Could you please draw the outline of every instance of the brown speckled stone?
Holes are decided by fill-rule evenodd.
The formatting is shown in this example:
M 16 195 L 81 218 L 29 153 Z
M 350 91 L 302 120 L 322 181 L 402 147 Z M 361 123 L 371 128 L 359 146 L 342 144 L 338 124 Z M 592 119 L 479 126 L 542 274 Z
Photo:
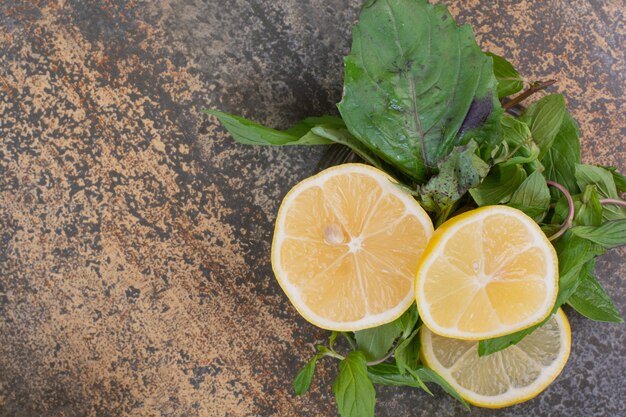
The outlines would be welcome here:
M 274 280 L 268 258 L 274 218 L 279 202 L 291 185 L 312 173 L 324 148 L 288 149 L 256 148 L 235 144 L 215 121 L 198 112 L 203 107 L 218 107 L 281 128 L 305 116 L 333 113 L 341 92 L 343 55 L 349 50 L 350 24 L 357 18 L 359 0 L 276 1 L 272 0 L 46 1 L 4 1 L 0 5 L 0 352 L 0 416 L 336 416 L 330 388 L 336 368 L 328 361 L 319 366 L 312 392 L 299 399 L 292 394 L 291 379 L 326 333 L 300 319 Z M 559 84 L 551 90 L 565 93 L 574 115 L 581 124 L 584 159 L 588 162 L 616 165 L 625 172 L 625 8 L 622 0 L 520 1 L 445 1 L 460 21 L 472 23 L 482 46 L 509 58 L 530 80 L 556 78 Z M 472 416 L 617 416 L 626 409 L 625 326 L 591 323 L 569 311 L 574 335 L 572 357 L 561 378 L 534 401 L 500 411 L 474 409 Z M 381 388 L 377 416 L 411 416 L 466 415 L 460 406 L 437 390 L 434 399 L 413 389 Z M 609 252 L 599 263 L 597 272 L 622 313 L 626 311 L 624 250 Z

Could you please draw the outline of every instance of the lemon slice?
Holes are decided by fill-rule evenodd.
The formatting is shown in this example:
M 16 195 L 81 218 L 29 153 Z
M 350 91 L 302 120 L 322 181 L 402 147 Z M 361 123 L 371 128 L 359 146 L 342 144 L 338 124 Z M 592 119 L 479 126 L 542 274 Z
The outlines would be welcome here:
M 418 268 L 416 280 L 416 297 L 418 309 L 425 324 L 434 332 L 441 335 L 461 339 L 474 340 L 490 338 L 505 335 L 527 328 L 544 320 L 553 309 L 558 290 L 558 271 L 557 256 L 554 248 L 536 223 L 521 211 L 504 206 L 488 206 L 464 213 L 449 220 L 436 230 L 428 245 Z
M 414 274 L 425 247 L 433 232 L 432 222 L 426 213 L 412 197 L 401 190 L 392 178 L 375 168 L 360 164 L 346 164 L 327 169 L 297 184 L 284 198 L 277 216 L 271 256 L 273 269 L 277 280 L 299 313 L 311 323 L 329 330 L 352 331 L 373 327 L 393 321 L 403 313 L 414 300 Z
M 421 327 L 420 336 L 423 361 L 450 383 L 466 401 L 480 407 L 499 408 L 526 401 L 535 397 L 549 386 L 563 370 L 570 354 L 571 336 L 569 323 L 563 311 L 559 309 L 546 323 L 527 336 L 518 343 L 503 350 L 480 358 L 477 350 L 478 342 L 453 339 L 437 335 L 425 327 Z

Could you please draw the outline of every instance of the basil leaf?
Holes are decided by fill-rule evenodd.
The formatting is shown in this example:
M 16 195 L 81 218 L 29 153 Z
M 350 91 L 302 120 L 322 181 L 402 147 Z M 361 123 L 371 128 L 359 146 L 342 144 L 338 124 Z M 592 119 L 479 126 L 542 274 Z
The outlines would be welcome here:
M 241 117 L 216 110 L 203 110 L 203 112 L 210 114 L 218 118 L 218 119 L 235 140 L 243 144 L 254 145 L 307 145 L 328 144 L 333 142 L 314 134 L 309 130 L 316 125 L 323 124 L 340 127 L 345 125 L 338 117 L 331 116 L 315 117 L 308 118 L 298 123 L 289 129 L 284 131 L 280 131 L 266 127 Z
M 580 198 L 580 201 L 575 201 L 575 208 L 574 225 L 599 226 L 602 221 L 602 212 L 603 210 L 598 197 L 598 194 L 594 185 L 588 185 Z
M 529 216 L 535 218 L 542 216 L 549 208 L 550 202 L 550 194 L 544 177 L 540 172 L 536 171 L 526 178 L 526 179 L 512 195 L 508 205 L 521 210 Z
M 383 357 L 391 348 L 395 340 L 400 335 L 401 330 L 394 321 L 383 325 L 368 329 L 358 331 L 354 331 L 357 344 L 357 348 L 363 352 L 368 361 L 373 361 Z
M 604 249 L 594 243 L 576 236 L 571 233 L 571 231 L 567 231 L 555 244 L 555 249 L 557 253 L 559 261 L 559 292 L 551 314 L 554 314 L 562 304 L 564 304 L 575 291 L 580 282 L 582 276 L 592 272 L 594 265 L 593 258 L 604 253 Z M 500 337 L 479 341 L 478 353 L 481 357 L 498 351 L 517 343 L 526 336 L 545 323 L 549 317 L 543 322 L 524 330 Z
M 497 80 L 497 89 L 498 97 L 501 98 L 514 94 L 522 90 L 524 85 L 523 79 L 511 63 L 510 63 L 504 58 L 498 55 L 488 52 L 485 54 L 492 57 L 494 74 Z
M 469 190 L 472 197 L 478 206 L 493 205 L 508 202 L 513 194 L 526 178 L 526 172 L 520 165 L 506 166 L 496 165 L 487 176 L 480 185 Z
M 626 244 L 626 219 L 619 220 L 604 222 L 600 227 L 586 226 L 578 226 L 571 229 L 572 233 L 577 236 L 591 241 L 608 249 L 614 248 Z
M 408 386 L 418 388 L 419 384 L 418 383 L 411 374 L 407 373 L 401 374 L 396 364 L 390 363 L 383 363 L 368 367 L 368 374 L 371 380 L 374 384 L 390 386 Z
M 612 199 L 619 199 L 619 196 L 612 172 L 604 168 L 596 166 L 577 164 L 575 168 L 575 178 L 581 190 L 584 190 L 587 185 L 595 185 L 598 189 L 598 193 L 600 197 Z M 614 205 L 603 205 L 603 220 L 616 220 L 626 218 L 626 208 Z
M 418 376 L 426 383 L 434 383 L 438 385 L 446 392 L 461 403 L 469 411 L 469 406 L 457 391 L 446 380 L 433 370 L 429 368 L 425 367 L 421 367 L 415 371 Z
M 389 174 L 401 181 L 406 183 L 408 182 L 404 175 L 399 172 L 392 166 L 388 164 L 377 156 L 358 140 L 343 126 L 338 126 L 321 124 L 311 128 L 311 133 L 321 138 L 323 138 L 335 143 L 344 145 L 351 149 L 358 156 L 368 163 Z
M 410 336 L 400 343 L 396 349 L 394 355 L 397 366 L 401 374 L 405 374 L 407 370 L 416 369 L 419 364 L 420 343 L 418 335 L 419 331 L 419 327 L 413 331 Z
M 475 139 L 481 143 L 494 143 L 499 140 L 498 130 L 500 105 L 496 95 L 496 82 L 492 68 L 492 59 L 486 56 L 477 45 L 471 28 L 467 25 L 457 26 L 444 5 L 430 5 L 426 0 L 381 0 L 372 3 L 361 11 L 359 23 L 353 27 L 351 54 L 345 58 L 344 96 L 338 107 L 344 121 L 352 134 L 374 152 L 419 183 L 423 183 L 429 178 L 431 170 L 457 146 L 468 142 L 464 135 L 495 119 L 493 132 L 483 134 Z
M 339 414 L 343 417 L 374 417 L 375 399 L 376 393 L 372 382 L 368 376 L 365 355 L 359 351 L 351 351 L 339 365 L 339 373 L 333 384 L 333 390 L 335 394 Z
M 307 392 L 311 384 L 314 374 L 316 366 L 317 361 L 323 356 L 319 354 L 315 354 L 297 375 L 293 382 L 293 387 L 296 395 L 302 395 Z
M 537 160 L 540 151 L 538 146 L 534 142 L 528 125 L 508 115 L 504 115 L 501 120 L 502 128 L 503 144 L 506 144 L 505 152 L 508 153 L 510 149 L 513 155 L 506 155 L 503 161 L 498 164 L 503 168 L 510 165 L 530 163 Z
M 576 290 L 571 296 L 568 301 L 569 305 L 582 315 L 590 319 L 597 321 L 620 323 L 625 322 L 609 296 L 601 285 L 591 273 L 586 273 L 581 279 L 581 281 Z
M 405 339 L 410 336 L 413 331 L 416 324 L 419 318 L 417 307 L 414 302 L 409 309 L 397 320 L 395 322 L 401 332 L 401 339 Z
M 438 213 L 445 213 L 472 187 L 476 186 L 489 171 L 489 167 L 481 158 L 476 155 L 477 145 L 472 141 L 466 145 L 455 147 L 448 157 L 439 162 L 439 173 L 431 178 L 419 191 L 422 205 L 428 210 Z
M 565 186 L 571 194 L 575 194 L 579 191 L 574 174 L 575 174 L 575 166 L 580 163 L 581 159 L 579 133 L 578 125 L 569 112 L 566 112 L 559 130 L 551 146 L 541 160 L 545 170 L 543 173 L 548 180 L 557 182 Z M 559 195 L 559 190 L 553 190 L 552 195 L 555 196 Z
M 540 150 L 539 159 L 543 159 L 552 145 L 561 126 L 566 112 L 566 106 L 564 97 L 559 94 L 552 94 L 544 97 L 538 101 L 530 105 L 520 118 L 520 121 L 525 122 L 529 126 L 534 142 L 539 146 Z

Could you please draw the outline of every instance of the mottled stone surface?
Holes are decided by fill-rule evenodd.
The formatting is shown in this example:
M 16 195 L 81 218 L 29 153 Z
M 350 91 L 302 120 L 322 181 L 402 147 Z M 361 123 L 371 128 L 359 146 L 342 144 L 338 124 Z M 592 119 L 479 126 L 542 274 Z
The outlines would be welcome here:
M 311 393 L 296 399 L 290 387 L 292 377 L 325 334 L 299 318 L 273 279 L 268 257 L 273 222 L 280 199 L 293 184 L 312 173 L 324 149 L 278 149 L 245 147 L 235 144 L 214 120 L 199 114 L 202 107 L 218 107 L 281 128 L 304 116 L 333 113 L 341 92 L 342 57 L 349 49 L 349 26 L 357 16 L 359 0 L 291 0 L 27 1 L 3 0 L 0 4 L 0 353 L 0 416 L 334 416 L 336 407 L 329 388 L 336 369 L 329 361 L 320 367 Z M 581 126 L 585 161 L 626 167 L 624 95 L 626 82 L 624 2 L 620 0 L 522 1 L 446 1 L 459 20 L 473 24 L 482 46 L 510 58 L 530 80 L 556 78 Z M 472 416 L 618 416 L 626 410 L 626 331 L 624 326 L 592 323 L 570 311 L 574 339 L 572 356 L 563 374 L 543 395 L 530 402 L 501 411 L 473 409 Z M 437 390 L 434 398 L 411 389 L 385 388 L 379 390 L 378 416 L 411 416 L 466 415 L 460 406 Z M 621 311 L 626 313 L 624 251 L 612 251 L 601 260 L 596 271 Z

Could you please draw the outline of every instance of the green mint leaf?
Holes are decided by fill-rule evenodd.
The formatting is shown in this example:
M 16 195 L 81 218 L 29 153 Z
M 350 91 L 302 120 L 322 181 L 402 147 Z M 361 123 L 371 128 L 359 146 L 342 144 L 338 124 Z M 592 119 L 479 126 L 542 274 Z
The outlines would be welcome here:
M 343 417 L 374 417 L 375 401 L 376 392 L 367 372 L 366 359 L 363 353 L 359 351 L 351 351 L 339 365 L 339 373 L 333 384 L 333 390 L 335 394 L 339 413 Z
M 336 331 L 332 331 L 330 336 L 329 339 L 329 345 L 330 349 L 334 349 L 334 345 L 336 341 L 338 334 L 338 332 Z
M 612 172 L 604 168 L 597 166 L 581 164 L 577 164 L 575 167 L 575 178 L 580 189 L 584 190 L 588 184 L 597 186 L 600 193 L 602 196 L 610 198 L 619 198 L 613 176 Z
M 405 339 L 410 336 L 414 329 L 419 319 L 419 315 L 416 304 L 414 302 L 409 309 L 397 320 L 395 322 L 400 330 L 401 334 L 401 339 Z
M 495 54 L 487 52 L 486 55 L 491 56 L 493 61 L 493 68 L 494 74 L 497 80 L 497 89 L 498 97 L 501 98 L 514 94 L 522 90 L 524 86 L 524 82 L 523 79 L 511 63 L 510 63 L 504 58 Z
M 540 172 L 536 171 L 525 179 L 516 191 L 512 195 L 508 205 L 521 210 L 529 216 L 536 219 L 541 217 L 549 208 L 550 202 L 550 193 L 544 177 Z
M 417 368 L 419 364 L 420 343 L 418 335 L 419 331 L 419 326 L 404 340 L 399 344 L 395 351 L 394 355 L 397 366 L 401 374 L 405 374 L 407 370 L 412 370 Z
M 626 176 L 622 175 L 621 173 L 617 172 L 617 168 L 612 166 L 605 166 L 603 168 L 611 172 L 612 175 L 618 192 L 621 193 L 626 192 Z
M 390 386 L 408 386 L 418 388 L 419 384 L 411 374 L 407 373 L 401 374 L 396 364 L 390 363 L 382 363 L 368 367 L 368 374 L 371 380 L 374 384 Z
M 571 229 L 572 233 L 577 236 L 591 241 L 607 249 L 614 248 L 626 244 L 626 219 L 622 219 L 620 220 L 608 221 L 597 227 L 591 226 L 578 226 Z
M 496 165 L 482 182 L 476 187 L 469 190 L 470 194 L 478 206 L 494 205 L 508 202 L 513 194 L 526 178 L 526 171 L 519 165 L 504 166 Z
M 614 178 L 613 172 L 602 167 L 589 165 L 577 164 L 575 168 L 575 177 L 578 185 L 581 190 L 585 190 L 588 185 L 595 185 L 598 190 L 599 198 L 619 199 L 619 196 Z M 602 216 L 604 220 L 616 220 L 626 218 L 626 208 L 608 204 L 603 206 Z
M 368 374 L 373 383 L 380 385 L 391 386 L 407 386 L 415 388 L 421 388 L 421 384 L 426 383 L 434 383 L 438 385 L 454 398 L 460 402 L 468 409 L 470 408 L 460 395 L 449 383 L 433 370 L 420 365 L 411 373 L 401 373 L 396 365 L 392 363 L 383 363 L 374 366 L 368 367 Z M 419 378 L 420 383 L 416 378 Z
M 319 354 L 315 354 L 297 375 L 293 382 L 293 387 L 296 395 L 302 395 L 307 392 L 311 384 L 314 374 L 316 366 L 317 361 L 323 356 Z
M 427 210 L 439 213 L 444 213 L 466 193 L 468 189 L 477 185 L 486 176 L 489 171 L 489 167 L 480 157 L 476 155 L 477 144 L 472 141 L 466 145 L 455 147 L 450 154 L 438 164 L 439 170 L 438 174 L 430 178 L 427 184 L 420 188 L 420 196 L 422 204 Z
M 519 164 L 527 164 L 537 161 L 540 152 L 539 148 L 534 142 L 528 125 L 508 115 L 504 115 L 501 120 L 504 150 L 505 156 L 502 161 L 498 160 L 500 166 L 504 167 Z M 508 155 L 510 151 L 513 155 Z
M 539 146 L 540 150 L 539 159 L 541 160 L 547 153 L 556 137 L 559 131 L 566 113 L 566 106 L 564 97 L 559 94 L 552 94 L 544 97 L 538 101 L 530 105 L 520 118 L 520 121 L 525 122 L 529 126 L 534 142 Z
M 378 0 L 362 10 L 358 24 L 353 27 L 351 54 L 345 58 L 344 96 L 338 107 L 349 131 L 375 153 L 419 183 L 425 183 L 432 169 L 456 147 L 470 140 L 465 135 L 498 117 L 494 122 L 495 132 L 480 134 L 480 143 L 493 143 L 499 140 L 498 130 L 500 105 L 496 95 L 497 82 L 493 74 L 492 59 L 484 54 L 477 45 L 471 27 L 465 25 L 458 27 L 444 5 L 430 5 L 426 0 Z
M 592 320 L 606 322 L 621 323 L 625 322 L 609 296 L 601 285 L 591 273 L 585 273 L 581 278 L 581 280 L 576 290 L 568 300 L 568 304 L 582 315 Z
M 433 394 L 430 390 L 425 384 L 423 380 L 421 378 L 416 369 L 407 368 L 407 372 L 414 378 L 417 383 L 419 388 L 420 388 L 430 395 L 433 396 Z
M 241 117 L 216 110 L 203 110 L 203 112 L 210 114 L 216 117 L 233 137 L 237 141 L 243 144 L 254 145 L 272 145 L 276 146 L 287 145 L 309 145 L 328 144 L 333 142 L 310 132 L 311 128 L 317 125 L 323 124 L 338 127 L 345 126 L 343 122 L 340 118 L 332 116 L 314 117 L 308 118 L 298 123 L 286 131 L 280 131 L 266 127 Z
M 429 368 L 425 367 L 421 367 L 414 372 L 421 378 L 421 380 L 427 383 L 434 383 L 438 385 L 446 392 L 461 403 L 468 410 L 470 409 L 469 406 L 466 402 L 456 390 L 446 380 L 433 370 Z
M 401 334 L 401 330 L 394 321 L 383 325 L 372 328 L 354 332 L 357 345 L 357 348 L 364 353 L 367 360 L 372 361 L 382 358 L 389 351 L 397 337 Z
M 575 194 L 579 191 L 574 174 L 576 164 L 579 164 L 581 160 L 579 130 L 576 122 L 569 112 L 566 112 L 559 130 L 551 146 L 540 161 L 545 169 L 544 174 L 546 179 L 557 182 L 565 186 L 571 194 Z M 559 191 L 553 189 L 552 196 L 559 196 Z
M 583 192 L 585 193 L 573 197 L 575 210 L 573 225 L 593 226 L 598 226 L 602 223 L 603 209 L 598 196 L 596 185 L 587 185 Z M 561 212 L 566 210 L 560 208 Z
M 555 244 L 555 249 L 557 253 L 559 261 L 559 290 L 552 314 L 556 312 L 561 305 L 565 303 L 576 290 L 583 276 L 592 272 L 594 265 L 593 258 L 604 253 L 604 249 L 600 246 L 590 241 L 581 238 L 572 234 L 571 231 L 567 231 Z M 545 323 L 549 317 L 543 322 L 524 330 L 500 337 L 479 341 L 478 353 L 481 357 L 501 350 L 509 346 L 517 343 L 526 336 Z

